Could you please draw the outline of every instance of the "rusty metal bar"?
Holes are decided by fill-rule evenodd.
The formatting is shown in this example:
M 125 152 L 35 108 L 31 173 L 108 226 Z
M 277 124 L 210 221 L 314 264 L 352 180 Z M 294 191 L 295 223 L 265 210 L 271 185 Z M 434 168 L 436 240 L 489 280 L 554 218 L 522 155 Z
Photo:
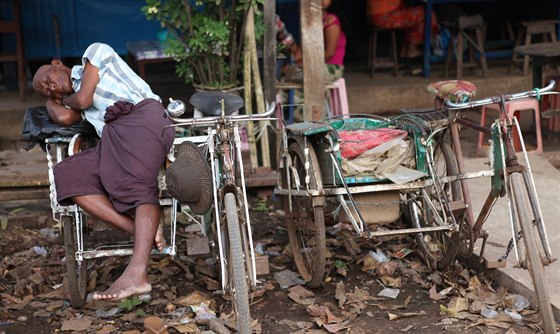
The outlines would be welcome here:
M 425 227 L 421 228 L 410 228 L 404 229 L 392 230 L 377 232 L 372 232 L 368 233 L 368 238 L 397 235 L 415 233 L 437 232 L 438 231 L 452 231 L 454 228 L 450 225 L 446 225 L 444 226 Z
M 486 134 L 489 135 L 491 134 L 491 131 L 489 127 L 482 126 L 478 123 L 468 119 L 464 118 L 458 118 L 454 121 L 465 126 Z
M 478 238 L 479 237 L 479 233 L 482 227 L 482 226 L 487 219 L 489 215 L 492 208 L 496 202 L 498 198 L 499 194 L 495 194 L 492 190 L 488 196 L 482 208 L 474 225 L 473 226 L 473 230 L 475 234 L 475 237 Z
M 452 142 L 457 162 L 458 168 L 460 174 L 464 173 L 464 165 L 461 145 L 458 127 L 457 123 L 450 121 L 450 126 Z M 467 217 L 469 224 L 473 225 L 475 221 L 472 207 L 471 203 L 470 194 L 466 180 L 461 180 L 461 186 L 463 195 L 463 199 L 467 207 Z
M 429 179 L 420 181 L 416 181 L 403 184 L 381 184 L 362 186 L 350 186 L 348 189 L 351 194 L 364 193 L 381 191 L 402 190 L 412 190 L 424 188 L 433 184 L 433 180 Z M 275 188 L 274 193 L 279 195 L 306 196 L 317 196 L 321 195 L 332 196 L 343 195 L 347 194 L 346 189 L 342 188 L 323 188 L 322 192 L 317 191 L 297 190 L 291 189 Z M 481 170 L 483 171 L 469 172 L 440 178 L 441 183 L 446 183 L 460 180 L 464 180 L 483 177 L 490 177 L 494 175 L 494 170 Z

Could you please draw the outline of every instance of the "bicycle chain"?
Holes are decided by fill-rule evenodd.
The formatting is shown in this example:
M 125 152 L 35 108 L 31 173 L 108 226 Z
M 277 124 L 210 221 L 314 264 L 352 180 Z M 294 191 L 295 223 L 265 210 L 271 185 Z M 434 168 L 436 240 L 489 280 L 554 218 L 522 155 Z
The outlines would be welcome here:
M 506 260 L 514 246 L 514 242 L 512 237 L 506 247 L 506 252 L 498 259 L 498 263 Z M 519 244 L 519 243 L 523 237 L 524 236 L 522 231 L 520 230 L 519 230 L 515 239 L 515 244 Z M 538 223 L 536 219 L 532 219 L 532 223 L 534 226 L 538 226 Z
M 458 239 L 458 241 L 456 245 L 459 252 L 461 256 L 466 257 L 473 253 L 476 240 L 473 230 L 469 224 L 463 219 L 459 226 L 459 231 L 455 233 L 455 234 Z
M 514 242 L 512 237 L 506 246 L 506 250 L 504 254 L 498 260 L 498 262 L 501 262 L 506 260 L 514 246 Z M 515 237 L 516 245 L 522 239 L 523 235 L 522 231 L 518 231 L 516 238 Z

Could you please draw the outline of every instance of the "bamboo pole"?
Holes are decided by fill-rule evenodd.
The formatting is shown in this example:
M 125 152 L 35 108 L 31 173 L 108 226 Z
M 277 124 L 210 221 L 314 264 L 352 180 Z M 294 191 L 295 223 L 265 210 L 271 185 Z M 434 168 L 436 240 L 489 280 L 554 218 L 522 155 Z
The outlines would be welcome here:
M 244 97 L 245 111 L 247 115 L 252 114 L 252 93 L 251 74 L 250 51 L 246 42 L 243 53 L 243 60 L 244 70 L 243 74 L 244 80 Z M 255 137 L 255 132 L 253 122 L 247 122 L 247 136 L 249 144 L 250 150 L 250 158 L 251 172 L 258 168 L 258 164 L 257 147 Z M 248 36 L 245 36 L 246 41 Z
M 254 26 L 254 10 L 253 8 L 254 4 L 252 4 L 248 11 L 246 31 L 246 42 L 248 42 L 250 52 L 254 86 L 258 112 L 261 113 L 266 111 L 264 100 L 264 97 L 258 61 L 256 46 L 256 40 Z M 261 128 L 260 144 L 262 156 L 262 167 L 271 167 L 270 156 L 270 147 L 268 137 L 268 121 L 262 121 L 258 123 Z

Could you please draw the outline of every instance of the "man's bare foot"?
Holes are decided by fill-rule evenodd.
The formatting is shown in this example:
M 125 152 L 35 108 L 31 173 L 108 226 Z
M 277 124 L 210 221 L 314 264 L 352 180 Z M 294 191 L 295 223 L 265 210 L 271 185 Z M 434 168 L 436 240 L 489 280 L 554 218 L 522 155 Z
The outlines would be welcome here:
M 122 276 L 114 282 L 106 291 L 102 292 L 94 292 L 93 297 L 94 300 L 115 301 L 119 301 L 126 298 L 136 295 L 148 294 L 151 290 L 151 284 L 147 283 L 135 284 L 130 280 Z
M 160 252 L 164 252 L 163 251 L 166 246 L 166 241 L 163 234 L 163 228 L 161 224 L 158 224 L 158 227 L 156 232 L 155 239 L 154 241 L 156 246 Z

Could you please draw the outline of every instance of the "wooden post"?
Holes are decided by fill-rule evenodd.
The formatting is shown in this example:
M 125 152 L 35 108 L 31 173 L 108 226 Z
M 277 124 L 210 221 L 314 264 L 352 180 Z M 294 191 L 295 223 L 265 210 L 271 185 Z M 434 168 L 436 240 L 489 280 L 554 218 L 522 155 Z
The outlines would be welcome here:
M 301 33 L 302 55 L 304 79 L 303 81 L 304 91 L 304 120 L 309 121 L 313 120 L 318 121 L 324 120 L 326 115 L 325 110 L 325 64 L 322 16 L 321 0 L 300 0 L 300 7 Z
M 264 23 L 265 27 L 263 53 L 263 64 L 264 92 L 265 100 L 269 103 L 274 102 L 276 97 L 276 40 L 276 16 L 275 12 L 276 10 L 275 1 L 265 1 L 263 10 L 264 14 Z

